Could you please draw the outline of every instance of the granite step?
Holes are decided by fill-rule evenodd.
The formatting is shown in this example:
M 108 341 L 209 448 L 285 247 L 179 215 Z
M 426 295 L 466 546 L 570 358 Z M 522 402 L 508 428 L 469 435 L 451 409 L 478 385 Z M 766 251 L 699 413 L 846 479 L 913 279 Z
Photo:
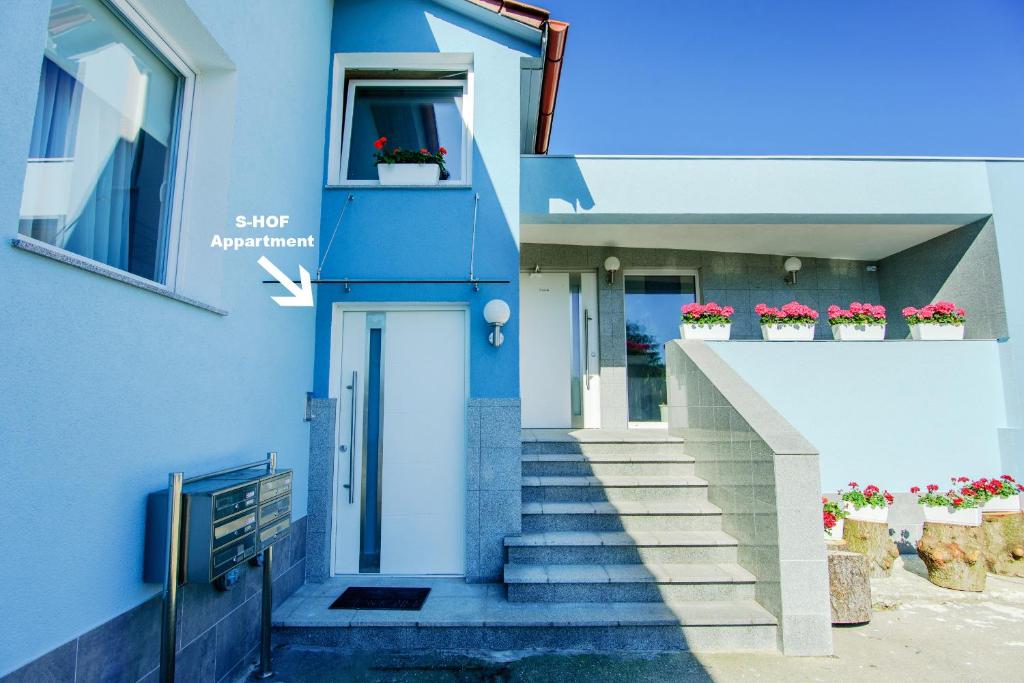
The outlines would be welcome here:
M 645 476 L 608 475 L 604 476 L 524 476 L 522 480 L 522 499 L 526 502 L 577 502 L 662 501 L 699 502 L 707 499 L 707 481 L 695 476 Z
M 595 438 L 590 440 L 582 441 L 569 439 L 563 440 L 522 441 L 522 451 L 524 455 L 561 453 L 566 454 L 583 454 L 592 455 L 615 454 L 626 452 L 635 455 L 671 455 L 680 456 L 685 455 L 685 445 L 682 439 L 637 440 L 625 442 L 614 438 Z
M 565 531 L 528 533 L 505 539 L 509 564 L 628 564 L 632 563 L 679 564 L 703 562 L 720 563 L 735 563 L 737 559 L 737 540 L 721 531 L 645 531 L 631 532 Z
M 638 455 L 617 453 L 599 454 L 554 453 L 525 454 L 522 458 L 522 475 L 527 476 L 647 476 L 655 475 L 674 476 L 693 476 L 695 472 L 695 464 L 693 458 L 686 455 L 664 454 Z
M 604 501 L 600 502 L 524 502 L 522 506 L 522 533 L 569 531 L 623 531 L 627 532 L 668 530 L 675 531 L 712 531 L 721 529 L 721 509 L 706 501 L 687 503 L 671 501 L 626 501 L 614 503 Z
M 504 576 L 509 602 L 650 602 L 754 600 L 755 576 L 735 563 L 696 563 L 692 564 L 559 564 L 537 565 L 505 564 Z

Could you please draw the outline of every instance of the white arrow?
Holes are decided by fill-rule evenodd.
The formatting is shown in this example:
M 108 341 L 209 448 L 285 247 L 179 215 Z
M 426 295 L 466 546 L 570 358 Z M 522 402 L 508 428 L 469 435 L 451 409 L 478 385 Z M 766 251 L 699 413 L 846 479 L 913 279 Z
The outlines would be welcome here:
M 258 262 L 264 269 L 290 291 L 293 296 L 273 296 L 272 299 L 281 307 L 310 307 L 314 306 L 310 273 L 300 265 L 299 269 L 301 288 L 297 285 L 269 260 L 265 256 L 261 256 Z

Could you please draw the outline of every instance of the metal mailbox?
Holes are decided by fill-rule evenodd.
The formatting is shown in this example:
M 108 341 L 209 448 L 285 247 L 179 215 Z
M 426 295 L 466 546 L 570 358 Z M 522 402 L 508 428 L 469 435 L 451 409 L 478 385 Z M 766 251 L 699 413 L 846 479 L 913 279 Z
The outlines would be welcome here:
M 186 582 L 210 583 L 288 535 L 290 524 L 292 470 L 280 470 L 267 474 L 264 468 L 250 469 L 188 483 L 182 487 L 182 517 L 180 547 L 179 574 Z M 149 494 L 148 505 L 144 580 L 154 582 L 163 581 L 166 571 L 165 561 L 167 516 L 167 490 Z

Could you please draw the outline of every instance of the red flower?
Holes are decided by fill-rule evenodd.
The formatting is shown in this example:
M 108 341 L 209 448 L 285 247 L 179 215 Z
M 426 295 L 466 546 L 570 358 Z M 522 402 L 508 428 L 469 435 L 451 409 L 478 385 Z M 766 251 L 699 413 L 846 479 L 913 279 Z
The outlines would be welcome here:
M 420 151 L 421 154 L 425 155 L 429 155 L 429 153 L 427 149 L 426 148 L 422 148 Z
M 916 494 L 920 492 L 921 491 L 920 487 L 915 486 L 910 488 L 910 492 Z
M 963 502 L 963 500 L 959 498 L 954 497 L 952 500 L 952 504 L 954 507 L 958 507 L 962 506 Z
M 894 498 L 892 494 L 887 491 L 885 492 L 884 493 L 884 498 L 886 499 L 887 503 L 891 505 L 893 502 Z
M 849 482 L 849 486 L 854 488 L 858 487 L 858 484 L 855 482 Z
M 1008 481 L 1014 481 L 1013 477 L 1007 474 L 1001 475 L 1001 479 Z
M 382 136 L 374 142 L 374 147 L 379 150 L 384 148 L 388 138 Z
M 822 504 L 826 504 L 828 501 L 827 497 L 826 496 L 822 496 Z
M 934 484 L 930 484 L 928 485 L 927 486 L 927 490 L 930 492 L 934 492 L 938 490 L 940 488 L 936 485 Z
M 823 519 L 824 527 L 828 529 L 834 528 L 836 524 L 836 518 L 834 514 L 825 510 L 823 513 Z
M 969 480 L 969 478 L 964 476 L 962 476 L 957 479 L 958 482 L 968 482 Z
M 445 155 L 448 153 L 447 152 L 446 148 L 442 146 L 442 148 L 441 146 L 438 151 L 440 155 Z

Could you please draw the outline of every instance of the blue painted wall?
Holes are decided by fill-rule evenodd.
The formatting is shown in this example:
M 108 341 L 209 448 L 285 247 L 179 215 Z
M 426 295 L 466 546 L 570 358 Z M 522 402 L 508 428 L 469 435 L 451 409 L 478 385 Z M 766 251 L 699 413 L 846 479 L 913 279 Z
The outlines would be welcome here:
M 734 342 L 711 343 L 715 351 L 819 450 L 823 491 L 835 491 L 852 481 L 875 484 L 893 491 L 907 491 L 911 486 L 932 483 L 944 486 L 952 475 L 995 476 L 1002 474 L 998 431 L 1007 426 L 998 346 L 995 341 L 954 342 L 796 342 L 790 343 Z
M 321 229 L 325 248 L 349 193 L 354 195 L 322 271 L 322 278 L 421 278 L 468 279 L 474 196 L 480 194 L 476 247 L 475 272 L 479 279 L 508 279 L 510 284 L 482 285 L 477 293 L 469 285 L 360 285 L 346 295 L 340 286 L 320 286 L 317 299 L 316 394 L 327 396 L 328 384 L 331 307 L 334 302 L 396 301 L 405 302 L 465 302 L 470 308 L 470 395 L 476 397 L 518 397 L 518 259 L 520 108 L 520 67 L 522 56 L 536 56 L 538 48 L 434 3 L 421 0 L 397 0 L 386 3 L 356 0 L 337 3 L 331 42 L 333 52 L 473 52 L 475 81 L 472 188 L 458 189 L 333 188 L 324 190 Z M 504 346 L 497 350 L 487 343 L 487 328 L 482 315 L 483 306 L 493 298 L 505 299 L 513 310 Z
M 200 71 L 185 238 L 184 290 L 229 310 L 227 318 L 11 247 L 8 239 L 15 236 L 49 5 L 38 0 L 0 2 L 0 84 L 0 237 L 0 347 L 0 426 L 6 520 L 0 532 L 0 676 L 150 598 L 160 587 L 141 582 L 145 495 L 166 484 L 167 471 L 180 469 L 192 474 L 254 459 L 275 448 L 283 465 L 296 469 L 294 515 L 305 515 L 308 426 L 302 422 L 304 393 L 312 386 L 313 311 L 280 308 L 272 302 L 254 253 L 221 254 L 208 248 L 212 233 L 230 234 L 235 213 L 285 213 L 308 234 L 318 232 L 331 3 L 326 0 L 303 2 L 303 12 L 278 2 L 251 3 L 244 11 L 218 0 L 155 0 L 143 2 Z M 269 255 L 286 272 L 315 267 L 315 252 Z

